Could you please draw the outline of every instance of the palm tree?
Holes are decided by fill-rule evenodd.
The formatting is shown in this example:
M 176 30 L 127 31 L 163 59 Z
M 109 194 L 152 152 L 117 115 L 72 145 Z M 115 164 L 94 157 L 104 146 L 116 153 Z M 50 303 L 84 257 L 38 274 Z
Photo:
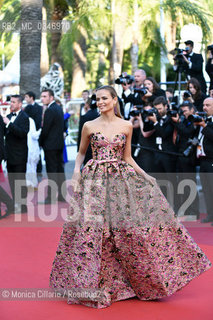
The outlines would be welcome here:
M 64 51 L 65 55 L 70 54 L 72 61 L 72 73 L 71 96 L 80 96 L 82 90 L 86 88 L 87 55 L 87 50 L 91 43 L 96 42 L 96 52 L 101 55 L 102 54 L 99 50 L 98 46 L 101 38 L 103 42 L 106 42 L 106 38 L 108 34 L 109 26 L 109 10 L 107 6 L 108 0 L 104 0 L 97 2 L 90 0 L 85 1 L 81 0 L 72 0 L 72 7 L 68 18 L 72 23 L 71 28 L 71 32 L 63 36 L 62 40 L 62 44 L 65 44 Z
M 210 14 L 206 5 L 206 1 L 203 1 L 202 5 L 197 3 L 193 1 L 175 0 L 163 0 L 163 6 L 164 10 L 167 15 L 167 21 L 169 21 L 170 29 L 167 35 L 168 39 L 167 42 L 167 46 L 170 51 L 176 45 L 175 41 L 177 37 L 177 29 L 188 23 L 194 23 L 200 26 L 202 30 L 203 34 L 203 41 L 205 41 L 209 36 L 211 32 L 210 29 L 210 18 L 212 21 L 212 16 Z
M 54 22 L 62 21 L 69 13 L 69 4 L 73 2 L 72 1 L 64 0 L 48 0 L 44 1 L 44 5 L 47 11 L 47 19 Z M 62 65 L 63 63 L 59 49 L 59 45 L 62 35 L 62 30 L 57 31 L 59 32 L 51 32 L 51 63 L 58 62 Z
M 38 29 L 26 31 L 21 27 L 20 34 L 20 94 L 24 94 L 25 92 L 30 90 L 36 93 L 36 97 L 40 96 L 40 59 L 41 37 L 41 31 Z M 42 9 L 43 1 L 41 0 L 33 1 L 35 0 L 21 0 L 21 22 L 31 21 L 42 21 Z
M 40 67 L 41 77 L 42 77 L 48 72 L 49 68 L 49 56 L 47 42 L 47 32 L 42 32 L 41 37 L 41 56 Z M 43 5 L 42 10 L 42 19 L 43 21 L 47 21 L 47 11 L 45 7 Z
M 134 0 L 133 7 L 133 17 L 132 32 L 132 36 L 131 53 L 131 57 L 132 75 L 138 68 L 138 62 L 139 44 L 138 38 L 139 24 L 139 11 L 138 0 Z
M 71 21 L 71 31 L 66 34 L 52 34 L 47 36 L 50 38 L 49 47 L 49 51 L 53 61 L 62 58 L 64 65 L 67 82 L 66 86 L 72 82 L 72 96 L 78 96 L 82 90 L 86 87 L 86 82 L 91 81 L 94 87 L 99 81 L 98 76 L 102 77 L 102 80 L 107 82 L 107 71 L 109 71 L 111 84 L 124 67 L 125 60 L 125 71 L 133 72 L 138 67 L 142 67 L 150 74 L 156 77 L 159 75 L 160 65 L 160 50 L 163 46 L 160 36 L 159 8 L 160 4 L 159 0 L 146 1 L 140 0 L 102 0 L 98 1 L 88 0 L 44 0 L 47 11 L 47 20 L 67 18 Z M 208 10 L 212 5 L 212 0 L 202 0 L 202 9 L 195 0 L 163 0 L 163 6 L 165 14 L 166 32 L 166 46 L 168 50 L 176 46 L 175 40 L 178 38 L 180 28 L 184 23 L 195 22 L 200 25 L 206 38 L 210 38 L 210 33 L 208 27 L 211 21 L 212 17 Z M 14 18 L 8 18 L 8 12 L 11 12 L 10 8 L 17 11 L 20 0 L 5 0 L 1 10 L 3 17 L 7 21 L 14 21 Z M 9 39 L 9 34 L 4 35 Z M 208 19 L 205 18 L 208 11 Z

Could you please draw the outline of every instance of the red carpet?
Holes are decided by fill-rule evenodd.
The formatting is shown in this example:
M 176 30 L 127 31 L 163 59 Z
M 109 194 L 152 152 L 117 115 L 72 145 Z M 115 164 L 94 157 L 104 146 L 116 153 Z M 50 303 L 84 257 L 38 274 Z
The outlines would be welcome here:
M 14 319 L 21 320 L 49 320 L 72 320 L 106 319 L 157 320 L 213 320 L 213 267 L 180 291 L 168 298 L 154 302 L 140 301 L 136 299 L 131 299 L 115 303 L 108 308 L 99 310 L 77 305 L 72 306 L 67 304 L 66 301 L 40 300 L 36 301 L 4 301 L 2 297 L 0 303 L 0 320 L 10 320 Z M 52 263 L 61 232 L 62 221 L 58 221 L 56 227 L 54 223 L 45 224 L 38 222 L 34 228 L 35 223 L 26 222 L 26 215 L 22 215 L 25 221 L 19 223 L 19 227 L 13 221 L 14 215 L 0 221 L 0 250 L 1 254 L 0 281 L 0 288 L 48 288 L 49 276 Z M 195 240 L 205 252 L 211 261 L 213 261 L 213 228 L 208 224 L 203 225 L 198 222 L 187 222 L 184 223 Z

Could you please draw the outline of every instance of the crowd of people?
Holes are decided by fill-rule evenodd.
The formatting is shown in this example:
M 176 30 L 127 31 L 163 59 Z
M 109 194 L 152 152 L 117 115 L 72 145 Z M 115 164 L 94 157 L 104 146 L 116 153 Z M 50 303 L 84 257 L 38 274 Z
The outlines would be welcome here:
M 132 147 L 132 155 L 134 159 L 140 167 L 154 176 L 164 178 L 171 182 L 174 189 L 182 179 L 189 179 L 194 186 L 197 183 L 196 176 L 198 169 L 200 170 L 200 177 L 206 205 L 207 217 L 200 222 L 213 222 L 212 202 L 211 197 L 213 190 L 213 181 L 211 173 L 213 172 L 213 156 L 212 152 L 213 142 L 213 98 L 212 93 L 213 89 L 211 81 L 208 94 L 206 94 L 206 83 L 203 76 L 203 59 L 201 55 L 193 52 L 193 42 L 191 40 L 184 42 L 187 46 L 187 55 L 182 54 L 182 58 L 185 72 L 189 77 L 183 94 L 181 103 L 178 105 L 172 88 L 167 88 L 165 91 L 160 88 L 156 80 L 152 77 L 147 77 L 146 72 L 142 69 L 136 70 L 133 76 L 123 72 L 115 82 L 123 87 L 122 97 L 119 100 L 121 113 L 124 119 L 128 120 L 133 124 Z M 200 217 L 198 195 L 197 188 L 193 190 L 193 200 L 191 205 L 186 208 L 184 214 Z M 183 195 L 178 195 L 175 189 L 176 212 L 189 195 L 189 191 L 185 191 Z M 208 69 L 211 80 L 211 76 L 210 70 L 212 65 L 212 54 L 208 61 Z M 85 114 L 81 117 L 86 119 Z
M 203 60 L 201 55 L 193 53 L 193 41 L 186 41 L 187 49 L 187 55 L 182 54 L 185 71 L 190 77 L 186 85 L 181 104 L 177 106 L 177 101 L 172 88 L 162 90 L 156 80 L 150 76 L 146 77 L 146 72 L 142 69 L 137 69 L 132 76 L 122 73 L 116 82 L 123 87 L 122 96 L 118 98 L 121 116 L 132 124 L 133 128 L 131 152 L 134 160 L 141 168 L 155 177 L 159 178 L 159 173 L 163 173 L 163 177 L 172 183 L 174 189 L 183 176 L 196 183 L 196 172 L 200 167 L 200 176 L 206 204 L 207 216 L 202 222 L 213 222 L 213 216 L 211 196 L 213 189 L 213 181 L 210 174 L 213 170 L 213 89 L 211 80 L 208 96 L 206 92 L 206 84 L 202 74 L 202 68 Z M 28 105 L 23 109 L 23 98 L 19 95 L 12 95 L 10 101 L 11 107 L 9 116 L 0 116 L 0 129 L 1 147 L 0 160 L 6 159 L 9 183 L 12 197 L 8 195 L 1 186 L 0 191 L 1 201 L 5 203 L 7 207 L 4 217 L 13 212 L 27 212 L 27 192 L 31 186 L 34 190 L 38 185 L 38 175 L 42 172 L 41 155 L 41 147 L 44 151 L 46 167 L 49 180 L 54 181 L 57 188 L 48 187 L 47 197 L 41 203 L 48 204 L 66 200 L 66 195 L 64 164 L 67 160 L 65 144 L 65 138 L 68 127 L 69 112 L 64 114 L 60 100 L 55 99 L 53 91 L 48 89 L 41 92 L 41 100 L 43 107 L 35 102 L 35 93 L 27 92 L 24 98 Z M 79 114 L 79 126 L 77 144 L 78 151 L 80 145 L 82 129 L 85 123 L 99 117 L 101 112 L 97 107 L 95 90 L 91 96 L 89 91 L 85 89 L 82 93 L 83 102 L 80 107 Z M 185 210 L 184 214 L 195 215 L 198 219 L 200 215 L 199 209 L 198 195 L 196 191 L 191 205 Z M 23 200 L 20 206 L 15 189 L 16 180 L 21 180 L 25 182 L 22 187 L 20 196 Z M 84 166 L 92 157 L 92 149 L 90 143 L 84 160 Z M 174 195 L 178 199 L 176 205 L 176 212 L 187 196 Z M 207 64 L 207 69 L 211 79 L 213 58 L 211 54 Z M 175 68 L 179 64 L 175 60 Z
M 41 100 L 43 107 L 35 102 L 35 95 L 32 91 L 25 94 L 25 99 L 27 106 L 23 109 L 23 97 L 20 95 L 12 95 L 10 98 L 10 112 L 8 115 L 0 116 L 0 130 L 1 144 L 0 157 L 1 161 L 5 158 L 7 165 L 8 179 L 11 192 L 11 198 L 8 194 L 1 186 L 0 191 L 0 201 L 5 203 L 6 207 L 5 215 L 1 214 L 0 218 L 4 218 L 12 213 L 27 213 L 28 209 L 27 204 L 27 195 L 29 188 L 37 189 L 38 183 L 38 175 L 42 172 L 41 155 L 41 148 L 43 148 L 45 157 L 46 169 L 49 181 L 54 181 L 54 187 L 48 186 L 47 196 L 42 203 L 47 204 L 54 203 L 57 201 L 65 201 L 66 195 L 66 186 L 62 184 L 65 181 L 63 151 L 64 147 L 64 137 L 67 129 L 65 116 L 61 107 L 55 102 L 54 93 L 50 88 L 42 91 Z

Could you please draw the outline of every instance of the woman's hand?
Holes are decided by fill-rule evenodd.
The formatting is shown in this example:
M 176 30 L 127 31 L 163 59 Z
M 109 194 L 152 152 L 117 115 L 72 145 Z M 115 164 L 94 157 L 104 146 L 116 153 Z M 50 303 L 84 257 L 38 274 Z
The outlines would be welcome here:
M 150 175 L 149 175 L 144 171 L 140 173 L 141 176 L 151 184 L 154 186 L 156 183 L 156 179 Z
M 71 185 L 73 189 L 74 192 L 76 192 L 80 191 L 80 183 L 81 175 L 80 171 L 74 172 L 76 171 L 74 171 L 71 181 Z
M 143 96 L 146 97 L 151 97 L 153 95 L 147 88 L 147 93 Z
M 146 180 L 152 184 L 154 186 L 156 183 L 156 179 L 153 177 L 147 174 L 144 176 L 145 180 Z

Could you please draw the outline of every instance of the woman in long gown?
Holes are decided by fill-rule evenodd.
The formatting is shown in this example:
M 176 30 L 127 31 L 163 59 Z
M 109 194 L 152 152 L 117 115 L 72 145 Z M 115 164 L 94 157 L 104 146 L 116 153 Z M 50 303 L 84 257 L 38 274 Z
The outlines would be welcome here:
M 72 183 L 74 191 L 68 216 L 65 223 L 52 268 L 50 279 L 50 286 L 67 294 L 69 304 L 77 303 L 97 308 L 107 307 L 113 302 L 137 296 L 140 300 L 151 300 L 168 296 L 180 289 L 195 277 L 210 268 L 211 263 L 186 230 L 177 220 L 167 201 L 161 192 L 154 178 L 146 174 L 134 161 L 131 156 L 131 142 L 132 128 L 130 123 L 120 118 L 117 95 L 114 89 L 110 86 L 105 86 L 98 89 L 96 95 L 97 105 L 101 113 L 100 117 L 92 121 L 86 122 L 83 127 L 80 148 L 76 160 Z M 89 141 L 93 151 L 93 157 L 80 172 Z

